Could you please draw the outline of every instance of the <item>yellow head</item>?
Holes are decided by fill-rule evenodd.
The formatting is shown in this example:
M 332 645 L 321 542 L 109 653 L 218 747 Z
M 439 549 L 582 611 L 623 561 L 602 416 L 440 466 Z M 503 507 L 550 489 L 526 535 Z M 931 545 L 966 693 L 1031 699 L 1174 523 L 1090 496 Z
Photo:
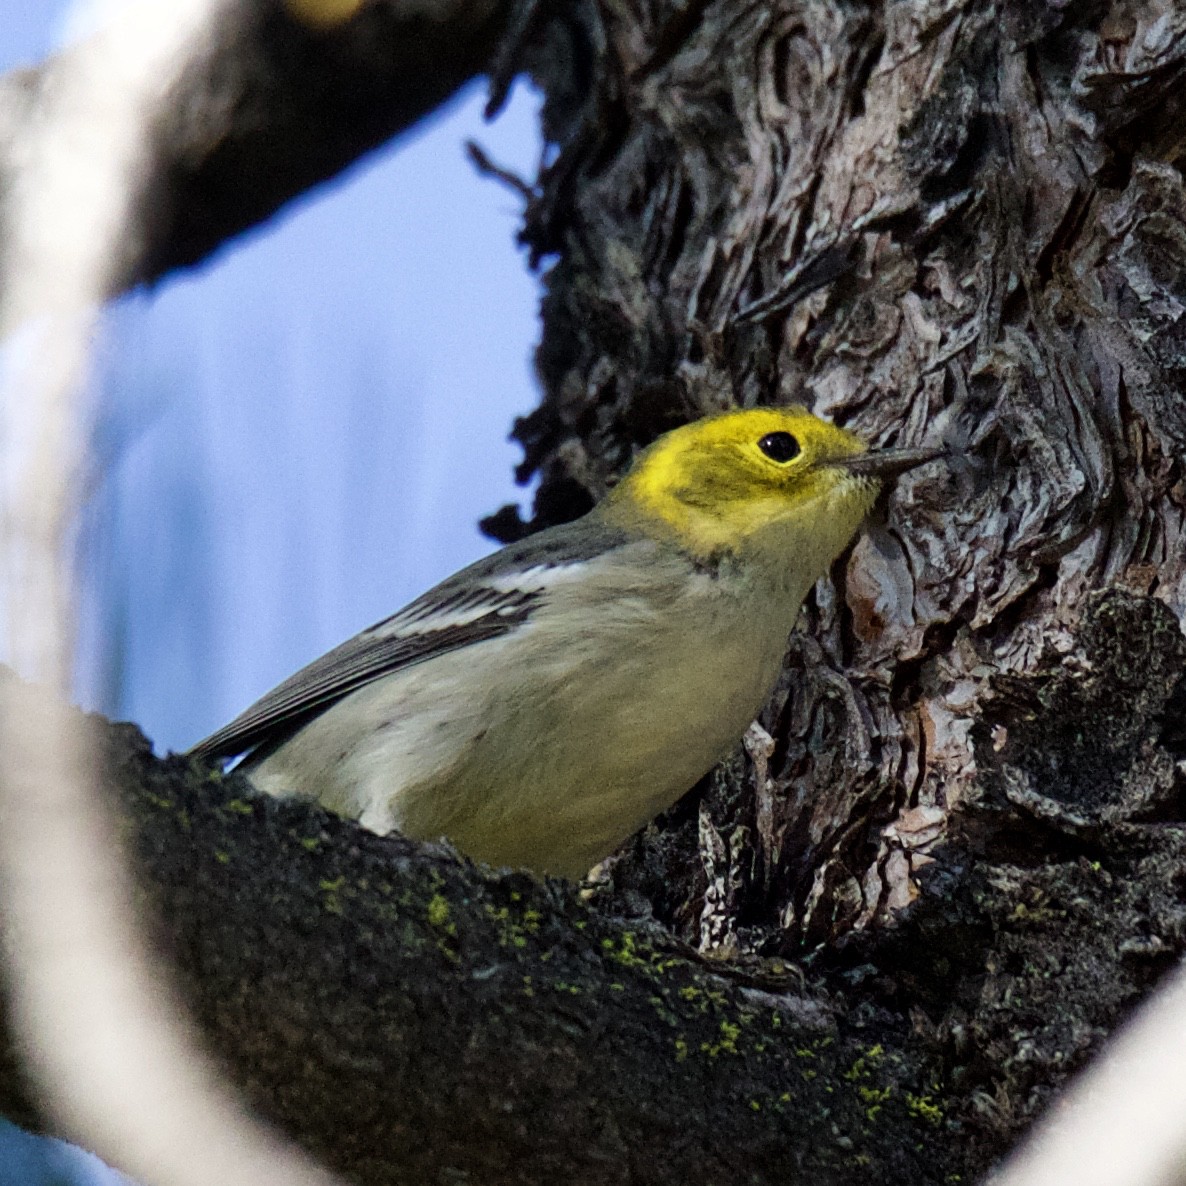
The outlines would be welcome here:
M 644 451 L 604 505 L 607 516 L 622 520 L 644 518 L 699 558 L 730 553 L 744 561 L 812 571 L 812 582 L 851 540 L 876 499 L 885 477 L 937 455 L 935 450 L 888 450 L 870 453 L 860 439 L 799 408 L 730 411 L 700 420 L 665 434 Z

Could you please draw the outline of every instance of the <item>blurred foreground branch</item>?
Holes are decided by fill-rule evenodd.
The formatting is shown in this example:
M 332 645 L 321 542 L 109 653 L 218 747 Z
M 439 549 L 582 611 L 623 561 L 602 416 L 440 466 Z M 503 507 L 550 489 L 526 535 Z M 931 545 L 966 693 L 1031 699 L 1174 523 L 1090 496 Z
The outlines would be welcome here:
M 28 123 L 19 172 L 7 179 L 0 240 L 0 337 L 5 347 L 0 388 L 0 472 L 4 473 L 0 556 L 9 653 L 45 687 L 34 693 L 7 679 L 0 686 L 0 889 L 5 937 L 3 973 L 14 1048 L 38 1101 L 62 1131 L 151 1186 L 202 1186 L 219 1180 L 253 1186 L 332 1186 L 332 1177 L 245 1113 L 200 1049 L 164 974 L 149 957 L 114 829 L 95 793 L 96 752 L 88 729 L 56 699 L 69 687 L 73 615 L 70 548 L 85 455 L 81 391 L 99 305 L 121 275 L 120 251 L 152 171 L 152 127 L 162 94 L 187 70 L 209 71 L 212 36 L 222 12 L 218 0 L 180 0 L 168 7 L 125 5 L 49 79 Z
M 235 0 L 224 5 L 208 58 L 185 71 L 153 105 L 143 188 L 125 226 L 108 280 L 108 293 L 158 278 L 171 269 L 199 262 L 226 240 L 266 219 L 285 203 L 333 175 L 429 113 L 487 67 L 496 50 L 511 0 L 370 0 L 347 20 L 310 23 L 297 17 L 314 15 L 318 6 L 310 0 L 309 13 L 276 0 Z M 0 210 L 36 134 L 40 109 L 88 51 L 86 44 L 66 50 L 37 68 L 18 70 L 0 78 Z
M 1104 1055 L 1079 1078 L 1001 1174 L 992 1178 L 991 1186 L 1180 1186 L 1186 1179 L 1186 973 L 1181 968 L 1107 1048 Z

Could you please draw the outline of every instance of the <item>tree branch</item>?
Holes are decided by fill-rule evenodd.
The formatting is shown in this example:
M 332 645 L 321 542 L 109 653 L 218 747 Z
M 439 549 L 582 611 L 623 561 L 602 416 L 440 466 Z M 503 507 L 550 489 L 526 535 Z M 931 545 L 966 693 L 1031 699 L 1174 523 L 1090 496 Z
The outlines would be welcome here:
M 1182 950 L 1172 872 L 1186 861 L 1186 833 L 1150 815 L 1178 736 L 1163 733 L 1186 671 L 1186 640 L 1161 604 L 1116 592 L 1092 600 L 1074 647 L 1032 676 L 1002 685 L 978 746 L 981 773 L 943 844 L 931 847 L 920 896 L 893 927 L 864 932 L 811 957 L 805 979 L 779 958 L 728 965 L 696 955 L 652 923 L 613 916 L 628 901 L 518 874 L 482 872 L 443 849 L 375 835 L 308 804 L 256 796 L 244 780 L 193 767 L 182 757 L 157 760 L 131 725 L 105 729 L 105 787 L 121 819 L 167 954 L 209 1046 L 259 1111 L 352 1181 L 373 1185 L 447 1179 L 503 1183 L 712 1183 L 744 1172 L 746 1182 L 835 1184 L 969 1181 L 1008 1149 L 1032 1115 Z M 1063 738 L 1091 732 L 1099 801 L 1087 812 L 1064 803 L 1068 782 L 1032 783 Z M 4 1055 L 0 1110 L 30 1125 L 40 1121 Z M 1120 958 L 1101 963 L 1099 949 L 1127 943 Z M 1118 696 L 1132 711 L 1106 713 Z
M 118 259 L 111 291 L 158 279 L 171 269 L 198 263 L 228 239 L 266 219 L 288 201 L 335 174 L 439 106 L 470 79 L 484 71 L 497 48 L 512 0 L 371 0 L 349 21 L 321 29 L 297 20 L 279 0 L 238 0 L 229 6 L 211 57 L 189 72 L 160 104 L 151 160 L 152 173 Z M 70 72 L 76 51 L 67 50 L 38 68 L 15 71 L 0 80 L 0 201 L 10 187 L 43 96 L 60 72 Z
M 368 1185 L 453 1179 L 505 1183 L 646 1181 L 653 1184 L 719 1181 L 742 1166 L 749 1182 L 784 1182 L 790 1165 L 820 1184 L 852 1181 L 860 1166 L 892 1162 L 914 1181 L 939 1183 L 964 1160 L 958 1149 L 920 1151 L 934 1134 L 933 1120 L 908 1106 L 929 1089 L 925 1056 L 837 1011 L 824 993 L 805 989 L 793 970 L 778 962 L 745 975 L 705 962 L 658 930 L 627 926 L 583 904 L 577 886 L 482 872 L 443 849 L 371 834 L 310 805 L 258 796 L 243 779 L 194 769 L 182 758 L 157 761 L 133 727 L 107 729 L 107 788 L 123 819 L 161 925 L 160 935 L 209 1044 L 257 1109 L 350 1179 Z M 0 1081 L 0 1110 L 28 1125 L 40 1120 L 12 1076 Z

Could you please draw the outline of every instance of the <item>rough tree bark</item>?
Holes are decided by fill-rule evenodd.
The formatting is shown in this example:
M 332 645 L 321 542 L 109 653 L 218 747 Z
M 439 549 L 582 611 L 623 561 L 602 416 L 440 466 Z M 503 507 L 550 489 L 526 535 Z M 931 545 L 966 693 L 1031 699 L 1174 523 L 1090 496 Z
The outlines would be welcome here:
M 533 526 L 578 514 L 604 492 L 635 449 L 667 426 L 717 406 L 798 399 L 877 442 L 946 439 L 964 452 L 952 474 L 907 478 L 875 526 L 819 587 L 791 644 L 782 684 L 748 745 L 624 851 L 588 902 L 569 887 L 477 871 L 440 851 L 373 837 L 306 806 L 257 801 L 236 781 L 153 760 L 128 732 L 110 735 L 110 775 L 161 931 L 212 1044 L 258 1107 L 358 1182 L 947 1182 L 975 1177 L 1004 1151 L 1186 946 L 1186 655 L 1181 448 L 1186 435 L 1186 233 L 1180 137 L 1186 10 L 1161 0 L 1103 3 L 733 0 L 675 5 L 594 2 L 522 7 L 514 49 L 546 94 L 545 128 L 558 147 L 529 201 L 524 237 L 547 267 L 539 410 L 518 426 L 526 475 L 542 475 Z M 0 1079 L 0 1108 L 35 1123 L 12 1066 Z M 488 521 L 505 538 L 527 528 L 505 511 Z

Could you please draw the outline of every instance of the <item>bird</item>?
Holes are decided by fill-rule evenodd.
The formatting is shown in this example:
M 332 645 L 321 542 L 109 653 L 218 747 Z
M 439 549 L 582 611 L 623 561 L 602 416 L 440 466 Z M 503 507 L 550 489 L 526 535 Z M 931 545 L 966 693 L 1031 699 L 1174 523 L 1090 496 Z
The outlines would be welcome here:
M 674 428 L 651 443 L 604 499 L 583 517 L 515 542 L 453 575 L 403 608 L 310 663 L 189 751 L 195 760 L 233 759 L 256 789 L 272 795 L 307 797 L 381 835 L 395 831 L 417 840 L 447 839 L 472 860 L 578 880 L 655 816 L 672 805 L 734 747 L 773 690 L 803 599 L 855 537 L 883 487 L 899 473 L 942 456 L 936 448 L 869 449 L 857 436 L 796 406 L 728 410 Z

